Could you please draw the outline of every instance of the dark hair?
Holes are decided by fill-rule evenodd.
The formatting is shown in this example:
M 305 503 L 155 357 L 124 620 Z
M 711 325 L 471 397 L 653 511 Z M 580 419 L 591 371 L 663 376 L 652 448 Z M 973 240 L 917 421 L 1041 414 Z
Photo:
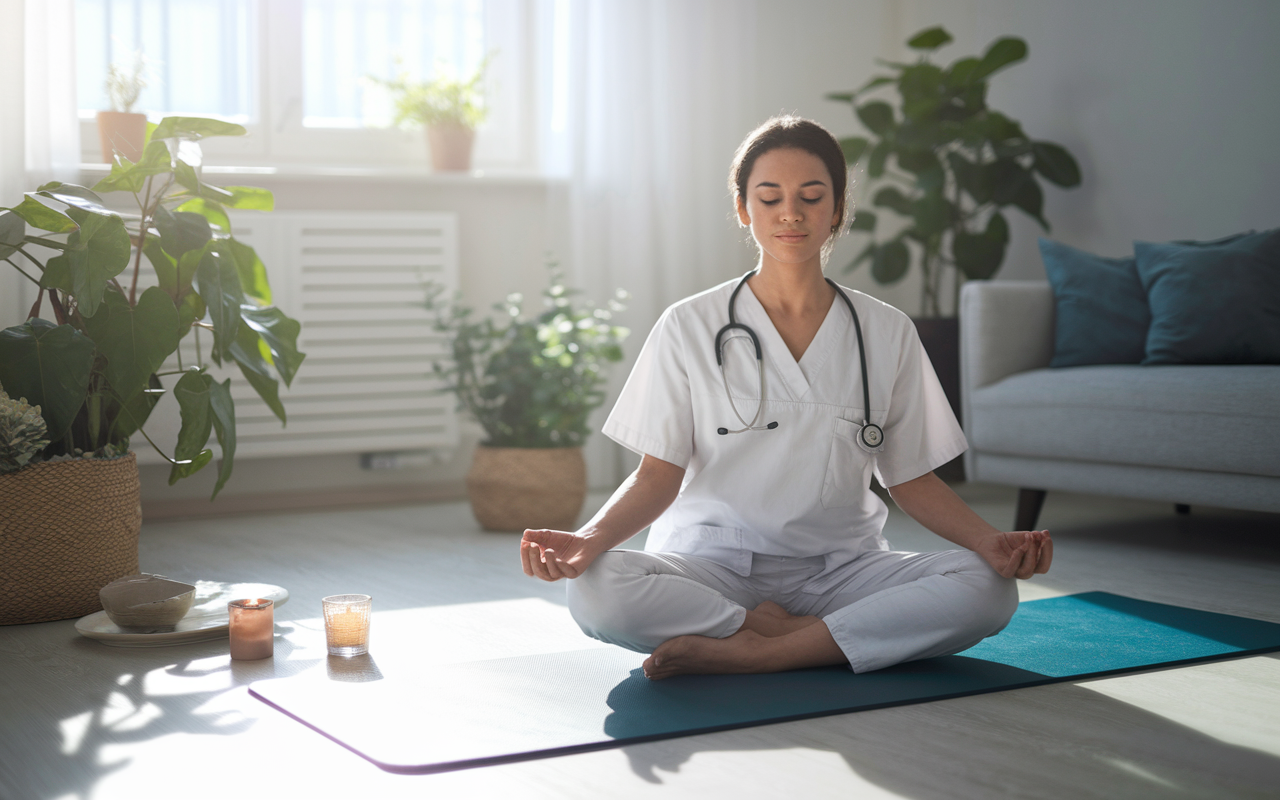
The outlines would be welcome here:
M 729 175 L 729 188 L 736 200 L 740 196 L 745 203 L 747 192 L 747 183 L 756 160 L 765 153 L 776 149 L 787 148 L 799 149 L 810 153 L 823 161 L 830 175 L 835 199 L 836 219 L 832 232 L 838 231 L 843 223 L 847 206 L 846 197 L 848 177 L 844 155 L 837 140 L 822 126 L 811 120 L 791 115 L 783 115 L 770 118 L 750 133 L 739 146 L 734 156 Z

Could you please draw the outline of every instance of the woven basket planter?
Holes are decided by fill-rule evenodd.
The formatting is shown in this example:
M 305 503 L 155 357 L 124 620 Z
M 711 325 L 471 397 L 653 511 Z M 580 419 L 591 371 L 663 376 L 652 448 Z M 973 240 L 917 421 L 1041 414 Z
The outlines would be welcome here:
M 99 589 L 117 578 L 138 572 L 138 540 L 141 523 L 140 488 L 135 454 L 112 460 L 83 459 L 42 463 L 0 476 L 0 624 L 30 623 L 75 618 L 100 610 Z
M 477 520 L 487 530 L 521 532 L 528 529 L 574 530 L 586 496 L 586 470 L 581 448 L 501 448 L 480 445 L 477 449 L 467 479 L 468 492 L 473 512 Z

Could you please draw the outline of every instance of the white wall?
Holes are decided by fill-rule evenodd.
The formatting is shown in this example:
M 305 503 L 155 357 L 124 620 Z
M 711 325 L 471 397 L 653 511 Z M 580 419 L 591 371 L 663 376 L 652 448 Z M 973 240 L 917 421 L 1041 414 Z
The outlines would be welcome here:
M 1000 35 L 1017 35 L 1028 41 L 1029 58 L 992 79 L 989 104 L 1023 123 L 1030 136 L 1064 144 L 1080 161 L 1085 181 L 1074 191 L 1046 187 L 1046 213 L 1056 239 L 1104 255 L 1126 255 L 1133 239 L 1211 238 L 1250 228 L 1264 229 L 1280 225 L 1280 48 L 1280 2 L 1250 0 L 923 0 L 916 2 L 793 0 L 787 3 L 760 3 L 755 77 L 761 118 L 785 109 L 815 118 L 842 136 L 862 133 L 848 106 L 822 100 L 824 92 L 857 87 L 876 71 L 873 58 L 903 58 L 905 40 L 918 31 L 942 23 L 957 40 L 938 53 L 944 63 L 979 52 Z M 1015 211 L 1010 216 L 1014 236 L 1000 278 L 1044 280 L 1035 240 L 1040 228 Z M 908 280 L 889 288 L 873 284 L 864 268 L 846 281 L 912 312 L 918 309 L 918 289 Z M 857 251 L 852 239 L 838 245 L 829 273 L 835 277 Z

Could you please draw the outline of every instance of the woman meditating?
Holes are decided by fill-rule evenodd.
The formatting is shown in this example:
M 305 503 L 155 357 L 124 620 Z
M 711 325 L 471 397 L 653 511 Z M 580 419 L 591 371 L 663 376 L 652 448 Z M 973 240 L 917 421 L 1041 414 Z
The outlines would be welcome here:
M 655 680 L 683 673 L 767 672 L 846 663 L 857 673 L 961 651 L 1002 630 L 1018 605 L 1015 580 L 1049 570 L 1053 544 L 1047 531 L 1000 532 L 985 522 L 932 472 L 968 447 L 909 318 L 889 305 L 825 279 L 822 268 L 845 218 L 847 171 L 839 144 L 813 121 L 788 116 L 772 118 L 750 134 L 735 153 L 729 179 L 740 224 L 750 229 L 760 254 L 755 270 L 668 307 L 655 325 L 602 432 L 643 457 L 639 467 L 579 531 L 526 530 L 520 546 L 524 572 L 545 581 L 568 579 L 568 606 L 576 622 L 592 637 L 650 655 L 643 665 L 646 676 Z M 869 488 L 874 475 L 905 513 L 962 549 L 921 554 L 891 550 L 881 534 L 888 508 Z M 645 551 L 613 549 L 651 524 Z

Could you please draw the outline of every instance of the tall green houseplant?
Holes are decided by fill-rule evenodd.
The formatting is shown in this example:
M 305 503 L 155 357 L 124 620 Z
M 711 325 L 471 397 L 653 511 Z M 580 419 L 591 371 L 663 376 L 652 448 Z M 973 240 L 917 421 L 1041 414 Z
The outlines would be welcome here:
M 209 439 L 216 434 L 222 455 L 214 498 L 232 474 L 236 444 L 235 411 L 228 379 L 220 382 L 208 373 L 205 355 L 218 365 L 235 365 L 283 424 L 287 417 L 279 396 L 279 380 L 289 385 L 305 356 L 296 349 L 300 325 L 273 305 L 265 267 L 252 248 L 235 239 L 226 209 L 272 210 L 274 197 L 264 189 L 240 186 L 216 187 L 202 180 L 199 141 L 205 137 L 245 135 L 244 127 L 206 118 L 169 117 L 150 127 L 141 158 L 135 163 L 118 154 L 109 175 L 90 188 L 59 182 L 46 183 L 13 207 L 0 209 L 0 257 L 37 287 L 37 297 L 25 323 L 0 331 L 0 384 L 9 395 L 41 408 L 49 442 L 37 460 L 66 455 L 125 452 L 136 433 L 149 440 L 144 425 L 163 393 L 173 394 L 183 420 L 176 444 L 151 443 L 171 464 L 170 484 L 195 473 L 212 461 Z M 99 194 L 117 191 L 132 193 L 138 212 L 121 214 L 105 205 Z M 182 364 L 178 343 L 187 336 L 195 337 L 196 364 Z M 144 255 L 155 274 L 155 286 L 138 291 Z M 163 364 L 178 351 L 178 368 L 164 371 Z
M 881 227 L 878 212 L 859 208 L 849 228 L 875 236 L 846 268 L 848 272 L 869 261 L 873 278 L 884 285 L 904 278 L 914 257 L 922 272 L 922 311 L 925 316 L 940 316 L 942 309 L 943 275 L 955 269 L 953 307 L 963 280 L 992 277 L 1003 263 L 1010 231 L 1003 211 L 1011 206 L 1033 218 L 1046 232 L 1050 225 L 1043 215 L 1044 194 L 1039 179 L 1067 188 L 1080 184 L 1081 173 L 1075 158 L 1061 144 L 1029 138 L 1017 121 L 987 106 L 988 80 L 999 71 L 1027 58 L 1027 43 L 1015 36 L 996 39 L 980 57 L 963 57 L 944 67 L 930 61 L 930 54 L 953 40 L 945 29 L 936 26 L 916 34 L 906 44 L 922 54 L 915 63 L 886 63 L 892 74 L 875 76 L 857 91 L 827 94 L 828 99 L 848 103 L 870 136 L 841 139 L 848 164 L 865 163 L 871 205 L 900 219 Z M 889 87 L 897 91 L 897 105 L 868 97 Z

